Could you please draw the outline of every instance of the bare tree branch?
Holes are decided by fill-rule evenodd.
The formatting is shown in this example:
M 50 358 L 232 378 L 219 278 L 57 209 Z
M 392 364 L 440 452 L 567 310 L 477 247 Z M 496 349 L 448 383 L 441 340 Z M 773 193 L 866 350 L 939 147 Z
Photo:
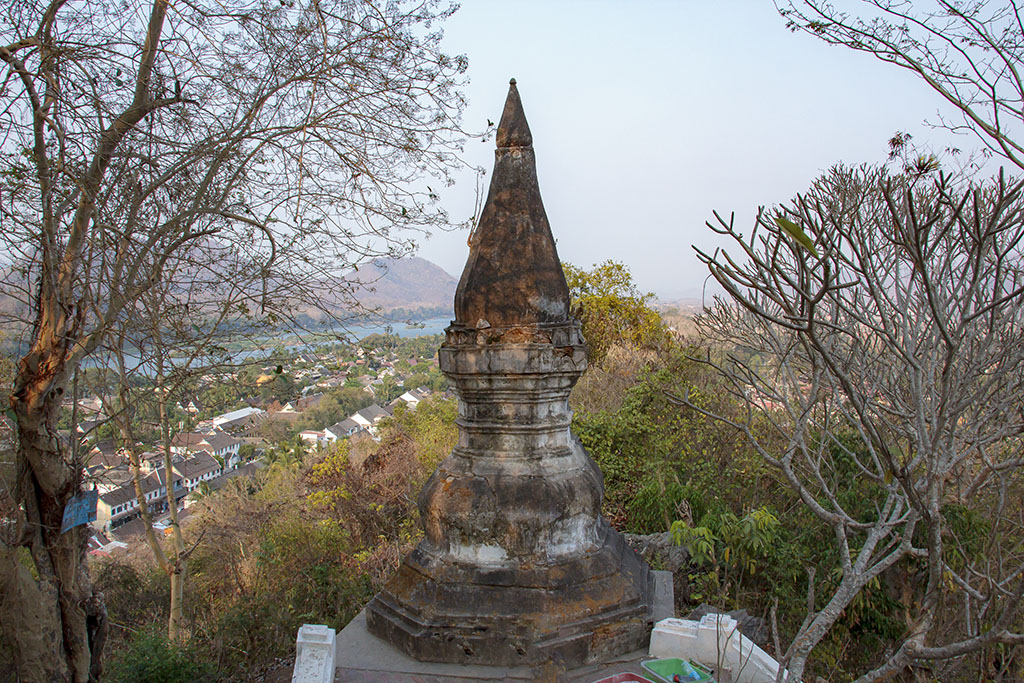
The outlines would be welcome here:
M 820 608 L 813 601 L 784 658 L 791 681 L 800 680 L 811 652 L 867 583 L 913 560 L 922 563 L 923 578 L 911 607 L 907 632 L 896 651 L 860 680 L 880 680 L 920 661 L 963 656 L 998 643 L 1017 644 L 1017 610 L 1024 558 L 1019 518 L 1020 448 L 1024 425 L 1018 412 L 1024 398 L 1024 183 L 999 178 L 981 186 L 939 174 L 929 181 L 874 169 L 835 168 L 780 212 L 793 217 L 815 242 L 817 258 L 782 229 L 772 213 L 760 211 L 754 232 L 746 239 L 720 217 L 714 230 L 732 239 L 746 259 L 731 259 L 726 252 L 696 252 L 734 301 L 720 301 L 698 318 L 698 326 L 718 356 L 696 359 L 717 369 L 747 406 L 746 421 L 713 414 L 681 396 L 671 399 L 740 429 L 766 463 L 778 469 L 808 508 L 833 531 L 842 574 Z M 965 538 L 949 518 L 961 509 L 986 522 L 984 537 Z M 975 608 L 948 614 L 949 606 L 967 599 Z M 849 496 L 850 476 L 856 477 L 857 496 Z

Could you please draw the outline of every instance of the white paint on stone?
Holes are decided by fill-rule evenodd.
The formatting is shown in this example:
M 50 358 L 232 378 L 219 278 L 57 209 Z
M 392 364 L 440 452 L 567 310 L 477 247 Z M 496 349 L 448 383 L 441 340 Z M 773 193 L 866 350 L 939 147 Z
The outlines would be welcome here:
M 299 629 L 297 639 L 296 659 L 292 677 L 292 683 L 333 683 L 335 676 L 336 640 L 335 630 L 325 625 L 313 624 L 304 624 Z
M 491 544 L 460 544 L 451 546 L 450 554 L 453 560 L 485 567 L 500 567 L 506 565 L 508 558 L 506 550 L 499 545 Z
M 579 553 L 596 545 L 597 537 L 595 520 L 591 517 L 586 515 L 578 515 L 567 519 L 561 520 L 552 526 L 550 530 L 550 538 L 546 551 L 548 558 L 553 559 Z
M 565 315 L 566 309 L 566 303 L 564 299 L 551 297 L 540 294 L 535 296 L 530 296 L 530 304 L 539 310 L 553 317 L 561 317 Z
M 735 619 L 723 614 L 707 614 L 699 621 L 670 618 L 658 621 L 651 635 L 649 654 L 654 657 L 691 659 L 703 665 L 727 672 L 734 683 L 775 683 L 779 668 L 778 662 L 740 632 Z

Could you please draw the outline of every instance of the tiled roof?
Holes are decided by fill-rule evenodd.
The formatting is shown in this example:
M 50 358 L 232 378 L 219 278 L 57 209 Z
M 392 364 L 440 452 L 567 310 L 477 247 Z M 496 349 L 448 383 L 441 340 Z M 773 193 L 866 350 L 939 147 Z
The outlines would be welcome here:
M 217 428 L 226 432 L 231 432 L 246 428 L 253 425 L 257 425 L 264 421 L 268 417 L 267 413 L 261 411 L 252 413 L 227 421 L 215 424 Z
M 110 535 L 112 539 L 124 541 L 136 537 L 141 536 L 145 534 L 145 524 L 141 518 L 135 518 L 121 525 L 117 528 L 111 531 Z
M 318 405 L 323 398 L 323 393 L 317 393 L 296 400 L 292 402 L 294 410 L 301 412 Z
M 375 422 L 386 417 L 391 416 L 389 412 L 377 404 L 373 404 L 357 412 L 361 416 L 365 419 L 371 422 Z
M 203 441 L 206 435 L 198 432 L 181 432 L 174 435 L 171 442 L 172 447 L 183 447 L 185 448 L 194 446 Z
M 215 451 L 221 450 L 235 445 L 239 445 L 243 442 L 227 434 L 219 433 L 206 436 L 204 439 L 205 443 L 209 444 Z
M 325 431 L 329 431 L 336 436 L 343 436 L 361 428 L 361 425 L 349 418 L 345 419 L 327 428 Z
M 120 487 L 100 496 L 101 499 L 110 506 L 114 506 L 122 504 L 137 497 L 134 486 L 134 481 L 130 481 Z M 163 470 L 157 470 L 143 477 L 141 482 L 144 495 L 163 487 L 166 480 Z M 177 476 L 174 479 L 179 480 Z
M 115 467 L 124 463 L 126 459 L 115 451 L 93 449 L 87 455 L 86 467 L 89 468 L 98 466 L 107 469 Z
M 132 481 L 132 475 L 130 467 L 125 463 L 122 464 L 112 468 L 94 471 L 92 478 L 97 484 L 115 488 Z
M 204 452 L 200 452 L 192 457 L 188 458 L 173 466 L 174 471 L 184 479 L 196 479 L 219 469 L 222 466 L 210 455 Z

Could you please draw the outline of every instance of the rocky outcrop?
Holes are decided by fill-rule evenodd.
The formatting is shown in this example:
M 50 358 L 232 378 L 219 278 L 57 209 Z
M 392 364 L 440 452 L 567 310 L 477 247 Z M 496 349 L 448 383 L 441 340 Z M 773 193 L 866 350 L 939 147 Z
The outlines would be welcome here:
M 674 573 L 688 566 L 689 556 L 685 549 L 672 541 L 669 531 L 650 535 L 624 534 L 627 543 L 647 562 L 654 568 L 667 570 Z

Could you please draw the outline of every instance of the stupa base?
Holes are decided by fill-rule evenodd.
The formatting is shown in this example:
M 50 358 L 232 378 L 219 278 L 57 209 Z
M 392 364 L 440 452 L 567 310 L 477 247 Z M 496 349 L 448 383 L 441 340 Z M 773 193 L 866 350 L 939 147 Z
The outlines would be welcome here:
M 419 661 L 514 666 L 553 662 L 569 668 L 600 661 L 646 646 L 653 623 L 654 578 L 647 566 L 614 530 L 602 524 L 600 549 L 561 563 L 514 569 L 465 565 L 439 559 L 423 544 L 407 557 L 394 577 L 366 608 L 368 630 Z

